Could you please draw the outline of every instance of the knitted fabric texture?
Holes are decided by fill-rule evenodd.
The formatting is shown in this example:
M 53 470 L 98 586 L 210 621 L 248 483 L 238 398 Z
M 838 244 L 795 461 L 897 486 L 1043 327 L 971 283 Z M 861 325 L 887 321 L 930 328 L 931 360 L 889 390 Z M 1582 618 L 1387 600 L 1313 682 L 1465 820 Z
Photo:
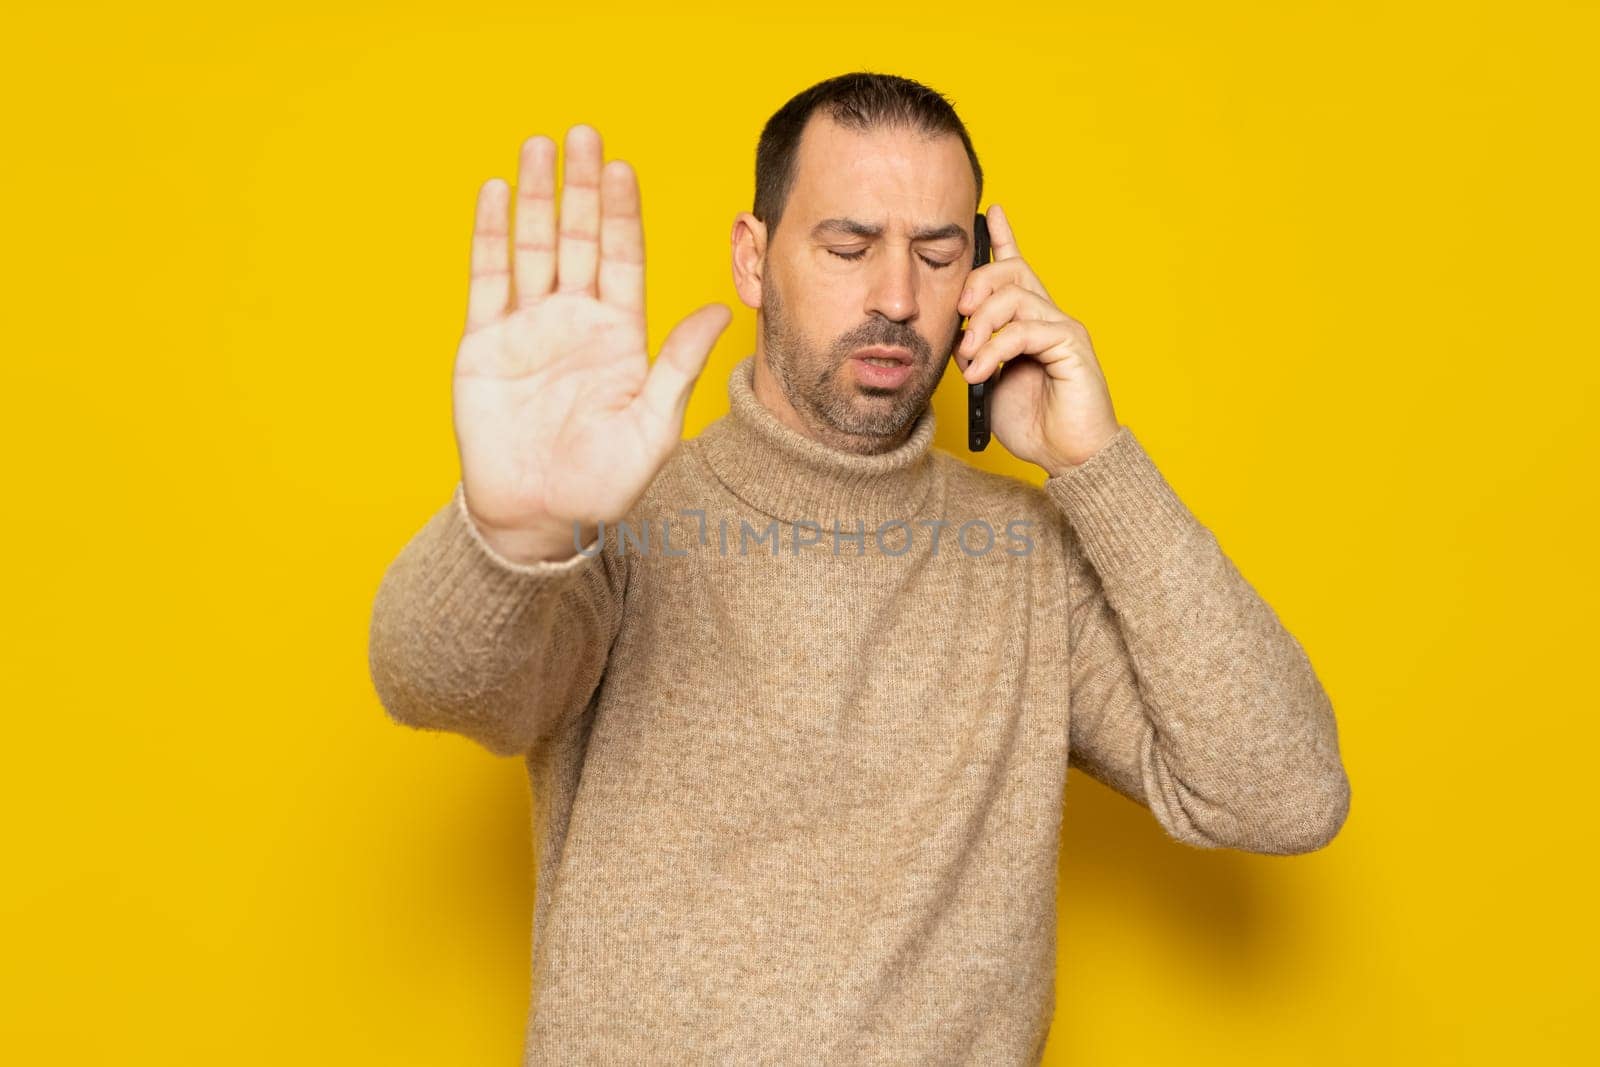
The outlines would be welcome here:
M 537 873 L 524 1063 L 1037 1064 L 1054 1010 L 1058 855 L 1065 777 L 1074 766 L 1148 809 L 1170 837 L 1189 846 L 1289 855 L 1322 847 L 1344 823 L 1350 795 L 1331 704 L 1301 646 L 1179 499 L 1127 426 L 1085 463 L 1039 486 L 976 469 L 933 445 L 934 411 L 926 408 L 902 447 L 870 457 L 831 450 L 783 425 L 752 393 L 753 356 L 729 376 L 730 412 L 676 449 L 627 519 L 566 561 L 516 565 L 490 550 L 466 514 L 460 486 L 390 563 L 375 596 L 368 643 L 371 678 L 388 717 L 413 728 L 454 732 L 527 766 Z

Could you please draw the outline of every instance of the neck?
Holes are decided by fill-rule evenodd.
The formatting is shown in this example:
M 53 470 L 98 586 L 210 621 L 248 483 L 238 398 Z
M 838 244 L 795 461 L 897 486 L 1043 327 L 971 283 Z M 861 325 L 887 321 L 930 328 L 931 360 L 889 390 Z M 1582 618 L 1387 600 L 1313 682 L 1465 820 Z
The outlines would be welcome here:
M 728 492 L 762 513 L 789 523 L 816 522 L 826 528 L 837 518 L 850 528 L 858 517 L 872 526 L 891 519 L 911 520 L 929 499 L 935 475 L 931 446 L 935 427 L 934 409 L 927 405 L 898 444 L 867 454 L 831 446 L 789 423 L 757 397 L 754 387 L 757 357 L 752 354 L 734 367 L 728 381 L 729 411 L 694 438 L 696 450 Z

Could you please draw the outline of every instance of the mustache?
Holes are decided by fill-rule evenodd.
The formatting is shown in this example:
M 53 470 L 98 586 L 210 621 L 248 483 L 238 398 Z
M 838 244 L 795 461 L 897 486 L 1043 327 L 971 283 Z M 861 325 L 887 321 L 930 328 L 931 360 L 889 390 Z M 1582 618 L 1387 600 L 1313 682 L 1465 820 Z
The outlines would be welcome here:
M 873 319 L 837 338 L 833 346 L 835 354 L 842 360 L 848 357 L 854 350 L 873 345 L 880 345 L 904 348 L 913 354 L 920 363 L 932 359 L 932 349 L 926 340 L 911 327 L 885 319 Z
M 878 344 L 907 350 L 917 363 L 924 363 L 934 357 L 933 343 L 908 326 L 899 326 L 880 317 L 863 324 L 856 330 L 841 337 L 835 345 L 840 362 L 845 362 L 853 351 Z M 944 339 L 944 352 L 951 353 L 962 334 L 962 323 L 958 318 L 950 324 L 949 338 Z

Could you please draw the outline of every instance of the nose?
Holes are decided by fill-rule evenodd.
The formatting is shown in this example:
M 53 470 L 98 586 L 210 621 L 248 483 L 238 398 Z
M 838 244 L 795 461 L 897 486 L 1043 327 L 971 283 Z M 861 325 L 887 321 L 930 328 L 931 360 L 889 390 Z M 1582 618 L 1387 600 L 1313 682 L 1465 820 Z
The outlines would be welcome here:
M 875 313 L 897 322 L 912 320 L 918 312 L 916 272 L 913 255 L 908 247 L 898 248 L 890 247 L 883 256 L 877 257 L 870 279 L 870 286 L 865 310 L 870 314 Z

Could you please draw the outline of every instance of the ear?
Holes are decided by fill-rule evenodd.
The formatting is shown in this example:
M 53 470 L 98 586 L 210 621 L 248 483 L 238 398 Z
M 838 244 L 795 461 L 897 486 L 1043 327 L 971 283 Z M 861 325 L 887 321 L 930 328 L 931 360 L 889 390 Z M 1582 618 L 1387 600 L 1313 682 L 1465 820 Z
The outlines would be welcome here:
M 741 212 L 735 218 L 731 235 L 733 279 L 741 301 L 751 309 L 761 308 L 764 260 L 767 242 L 766 225 L 749 212 Z

